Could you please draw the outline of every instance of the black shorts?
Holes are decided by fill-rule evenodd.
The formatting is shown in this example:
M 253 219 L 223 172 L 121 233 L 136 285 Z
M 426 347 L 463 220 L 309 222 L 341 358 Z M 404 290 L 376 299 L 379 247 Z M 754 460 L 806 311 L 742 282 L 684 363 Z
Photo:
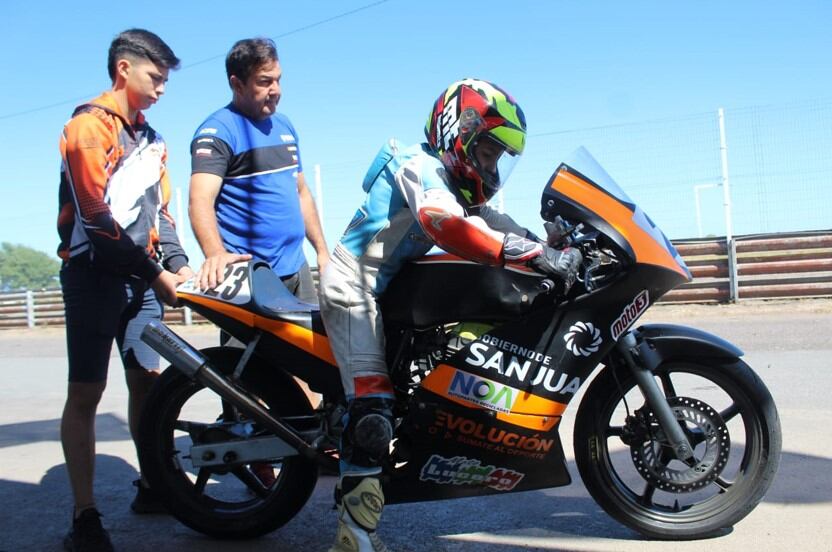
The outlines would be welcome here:
M 318 304 L 317 292 L 309 265 L 305 261 L 296 273 L 288 276 L 280 277 L 286 287 L 301 301 L 312 304 Z
M 161 319 L 163 312 L 162 305 L 149 285 L 141 279 L 117 275 L 92 268 L 86 260 L 73 259 L 62 268 L 60 275 L 65 307 L 69 382 L 100 382 L 106 380 L 113 339 L 116 339 L 124 368 L 154 370 L 159 368 L 159 355 L 140 339 L 141 332 L 149 321 Z

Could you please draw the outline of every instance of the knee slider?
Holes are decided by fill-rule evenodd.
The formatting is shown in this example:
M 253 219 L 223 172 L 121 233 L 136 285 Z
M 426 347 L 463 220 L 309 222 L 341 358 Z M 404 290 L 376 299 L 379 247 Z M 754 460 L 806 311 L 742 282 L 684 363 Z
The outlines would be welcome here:
M 388 452 L 389 446 L 393 436 L 391 401 L 387 399 L 374 399 L 355 400 L 350 407 L 350 417 L 352 428 L 352 440 L 355 447 L 362 450 L 373 458 L 379 459 Z
M 392 426 L 389 420 L 381 414 L 371 413 L 365 415 L 355 424 L 354 437 L 356 445 L 364 450 L 373 457 L 378 458 L 388 451 L 389 445 L 392 438 Z

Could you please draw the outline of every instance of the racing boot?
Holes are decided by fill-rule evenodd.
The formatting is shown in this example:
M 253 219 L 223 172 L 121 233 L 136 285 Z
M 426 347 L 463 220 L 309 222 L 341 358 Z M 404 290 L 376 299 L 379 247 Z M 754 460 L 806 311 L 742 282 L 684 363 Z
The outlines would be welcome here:
M 335 543 L 328 552 L 389 552 L 388 548 L 382 543 L 376 532 L 384 504 L 384 499 L 379 479 L 374 477 L 346 477 L 342 479 L 343 490 L 351 489 L 341 495 L 338 507 L 338 526 Z

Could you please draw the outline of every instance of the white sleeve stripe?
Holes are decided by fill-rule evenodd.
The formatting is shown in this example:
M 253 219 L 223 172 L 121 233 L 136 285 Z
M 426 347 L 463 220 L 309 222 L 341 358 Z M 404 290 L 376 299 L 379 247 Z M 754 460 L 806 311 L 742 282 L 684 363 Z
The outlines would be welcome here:
M 464 211 L 450 191 L 444 188 L 431 188 L 425 191 L 421 175 L 425 158 L 418 156 L 410 160 L 397 171 L 395 180 L 413 215 L 418 220 L 420 210 L 425 207 L 432 207 L 443 210 L 452 215 L 460 217 L 464 216 Z

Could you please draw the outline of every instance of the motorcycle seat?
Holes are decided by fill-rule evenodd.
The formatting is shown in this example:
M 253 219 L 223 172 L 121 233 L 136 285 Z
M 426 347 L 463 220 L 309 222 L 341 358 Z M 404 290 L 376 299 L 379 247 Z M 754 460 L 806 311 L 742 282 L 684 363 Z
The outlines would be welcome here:
M 271 269 L 267 263 L 257 263 L 252 268 L 251 278 L 252 282 L 252 301 L 258 310 L 269 318 L 282 319 L 297 319 L 298 315 L 310 316 L 314 313 L 318 313 L 319 309 L 318 305 L 300 301 L 287 289 L 281 280 Z

